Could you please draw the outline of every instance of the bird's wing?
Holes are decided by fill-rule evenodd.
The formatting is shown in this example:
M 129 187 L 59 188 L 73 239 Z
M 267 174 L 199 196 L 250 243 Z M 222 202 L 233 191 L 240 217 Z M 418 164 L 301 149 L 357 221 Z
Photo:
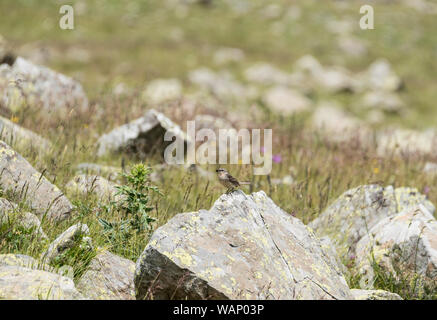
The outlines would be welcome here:
M 228 173 L 227 176 L 230 182 L 236 186 L 240 186 L 240 185 L 237 179 L 236 179 Z

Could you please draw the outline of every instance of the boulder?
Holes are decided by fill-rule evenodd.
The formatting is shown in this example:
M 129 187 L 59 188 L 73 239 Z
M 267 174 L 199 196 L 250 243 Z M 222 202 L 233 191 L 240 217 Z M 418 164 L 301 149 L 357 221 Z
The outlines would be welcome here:
M 383 59 L 379 59 L 371 64 L 368 69 L 364 72 L 358 75 L 358 79 L 360 83 L 363 83 L 364 88 L 372 90 L 389 91 L 396 91 L 401 89 L 403 85 L 403 82 L 392 69 L 390 64 L 387 60 Z
M 142 95 L 142 99 L 147 102 L 151 104 L 158 104 L 169 101 L 179 99 L 182 95 L 182 86 L 181 82 L 177 79 L 156 79 L 149 83 L 146 88 Z
M 231 73 L 226 71 L 216 72 L 207 68 L 200 68 L 190 72 L 188 76 L 190 82 L 196 85 L 200 88 L 212 94 L 220 100 L 223 101 L 242 101 L 246 99 L 250 94 L 244 85 L 235 80 Z
M 51 243 L 46 251 L 41 254 L 41 261 L 48 264 L 52 263 L 55 259 L 63 254 L 66 250 L 71 248 L 78 244 L 92 248 L 91 239 L 85 235 L 89 235 L 89 227 L 85 224 L 75 224 L 69 228 L 60 235 Z
M 37 270 L 19 266 L 0 266 L 0 299 L 11 300 L 75 300 L 84 299 L 80 293 L 76 289 L 72 279 L 53 273 L 41 270 Z
M 76 176 L 66 184 L 65 188 L 71 192 L 86 196 L 90 194 L 94 194 L 102 201 L 106 200 L 110 201 L 113 200 L 117 200 L 118 196 L 115 194 L 119 191 L 115 188 L 115 184 L 100 176 L 92 175 L 86 175 L 82 174 Z
M 35 259 L 29 256 L 20 254 L 1 254 L 0 257 L 0 267 L 7 266 L 17 266 L 29 268 L 33 269 L 34 268 L 38 268 L 39 262 Z
M 45 67 L 36 65 L 20 57 L 19 57 L 10 65 L 6 63 L 0 65 L 0 104 L 14 112 L 18 111 L 25 106 L 37 110 L 42 108 L 46 111 L 63 111 L 66 115 L 73 108 L 83 111 L 88 109 L 88 100 L 82 87 L 79 83 L 68 77 L 53 71 Z
M 110 132 L 101 136 L 98 141 L 98 148 L 97 155 L 102 156 L 109 153 L 122 152 L 134 153 L 139 157 L 144 157 L 150 152 L 158 150 L 162 152 L 172 141 L 164 141 L 164 136 L 167 131 L 173 134 L 179 139 L 182 139 L 186 145 L 188 138 L 185 132 L 168 118 L 161 113 L 151 109 L 144 116 L 129 123 L 116 128 Z
M 364 185 L 347 191 L 331 204 L 314 220 L 308 225 L 315 231 L 318 236 L 329 236 L 337 250 L 338 254 L 345 261 L 356 255 L 355 248 L 359 240 L 368 233 L 370 229 L 383 219 L 394 215 L 403 210 L 414 207 L 420 204 L 424 206 L 431 212 L 435 211 L 434 205 L 414 188 L 397 188 L 395 189 L 391 186 L 384 187 L 377 185 Z
M 135 270 L 135 263 L 127 259 L 122 258 L 107 251 L 103 251 L 96 256 L 90 263 L 86 271 L 77 283 L 77 289 L 85 296 L 90 299 L 97 300 L 135 300 L 134 276 Z
M 9 190 L 18 198 L 26 201 L 39 218 L 45 217 L 51 220 L 58 221 L 63 220 L 69 217 L 73 209 L 72 205 L 69 201 L 57 187 L 49 182 L 43 175 L 35 170 L 21 155 L 16 152 L 8 145 L 0 140 L 0 171 L 3 173 L 0 177 L 0 185 L 3 190 Z
M 106 178 L 111 181 L 117 180 L 122 171 L 121 167 L 116 167 L 98 164 L 92 163 L 79 163 L 75 168 L 76 172 L 80 174 L 91 175 L 93 174 L 96 175 L 102 176 Z
M 354 57 L 358 58 L 362 57 L 368 53 L 368 49 L 366 43 L 361 40 L 360 38 L 354 37 L 350 35 L 343 35 L 339 37 L 337 41 L 339 49 L 345 54 Z
M 52 145 L 47 139 L 43 138 L 37 134 L 18 125 L 7 119 L 0 116 L 0 139 L 12 146 L 22 149 L 37 148 L 38 151 L 47 151 Z
M 341 92 L 350 92 L 355 91 L 356 83 L 355 79 L 352 76 L 349 71 L 344 68 L 338 67 L 326 67 L 314 75 L 314 82 L 317 86 L 323 90 L 334 93 Z
M 54 273 L 60 274 L 59 271 L 52 267 L 37 260 L 32 257 L 26 255 L 20 254 L 0 254 L 0 267 L 7 266 L 15 266 L 27 268 L 37 270 L 41 270 Z
M 288 85 L 290 80 L 290 74 L 287 73 L 267 63 L 258 63 L 246 69 L 244 75 L 247 81 L 250 82 L 261 85 L 269 86 L 272 85 Z
M 366 93 L 363 97 L 361 101 L 361 105 L 365 108 L 374 109 L 378 109 L 382 110 L 386 112 L 395 113 L 400 113 L 405 110 L 405 105 L 401 98 L 396 94 L 391 92 L 379 91 L 373 91 Z
M 0 226 L 7 224 L 12 224 L 12 225 L 36 232 L 42 239 L 47 239 L 47 236 L 42 229 L 40 221 L 37 216 L 31 213 L 27 212 L 22 212 L 18 209 L 17 205 L 3 198 L 0 198 Z
M 356 301 L 357 300 L 403 300 L 398 294 L 382 290 L 371 290 L 355 289 L 351 289 L 351 291 Z
M 311 106 L 311 100 L 299 92 L 298 91 L 286 88 L 286 87 L 277 86 L 270 89 L 265 93 L 263 97 L 263 101 L 267 107 L 267 108 L 276 113 L 286 116 L 289 116 L 301 112 L 309 111 Z
M 424 168 L 423 167 L 423 172 L 431 175 L 436 175 L 437 173 L 437 163 L 431 162 L 426 162 Z
M 381 271 L 392 276 L 397 280 L 407 280 L 406 283 L 419 295 L 426 291 L 434 293 L 437 288 L 437 222 L 429 209 L 423 203 L 413 207 L 409 207 L 395 215 L 384 218 L 371 228 L 359 241 L 356 248 L 356 266 L 360 275 L 368 281 L 361 284 L 367 289 L 372 287 L 375 279 L 374 262 L 378 265 Z
M 136 264 L 135 278 L 136 298 L 141 299 L 149 298 L 158 299 L 342 299 L 353 299 L 343 275 L 338 272 L 322 248 L 319 241 L 300 220 L 283 211 L 262 191 L 248 196 L 241 191 L 236 191 L 228 195 L 222 195 L 209 211 L 203 210 L 196 212 L 178 214 L 163 226 L 157 229 Z
M 388 129 L 378 133 L 376 140 L 377 140 L 377 152 L 380 157 L 389 157 L 395 155 L 412 156 L 423 155 L 436 155 L 435 147 L 437 140 L 437 135 L 435 129 L 430 129 L 423 131 L 418 131 L 407 129 Z
M 373 134 L 369 127 L 359 119 L 341 109 L 334 103 L 326 102 L 320 104 L 313 113 L 311 120 L 311 127 L 318 132 L 329 141 L 336 143 L 342 143 L 356 141 L 363 145 L 367 145 L 373 143 Z
M 214 63 L 218 65 L 222 65 L 230 63 L 240 62 L 244 60 L 245 56 L 244 52 L 240 49 L 236 48 L 219 48 L 214 54 L 213 59 Z

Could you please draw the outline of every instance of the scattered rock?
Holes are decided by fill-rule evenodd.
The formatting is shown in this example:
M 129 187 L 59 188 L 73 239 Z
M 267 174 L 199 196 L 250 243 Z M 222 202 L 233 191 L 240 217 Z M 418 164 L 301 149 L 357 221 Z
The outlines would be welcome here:
M 69 228 L 60 235 L 51 243 L 46 251 L 42 253 L 41 258 L 42 262 L 50 264 L 51 263 L 66 250 L 71 248 L 78 244 L 78 243 L 82 243 L 87 246 L 90 246 L 89 239 L 88 237 L 84 237 L 85 235 L 89 235 L 89 230 L 87 224 L 75 224 Z
M 117 179 L 122 172 L 122 169 L 118 167 L 109 166 L 92 163 L 81 163 L 76 166 L 76 170 L 79 174 L 90 175 L 94 174 L 95 175 L 99 175 L 105 177 L 110 181 L 112 181 L 117 180 Z
M 70 78 L 55 72 L 45 67 L 35 65 L 19 56 L 12 65 L 6 64 L 0 65 L 0 92 L 3 92 L 0 96 L 0 104 L 15 112 L 19 110 L 24 106 L 36 109 L 42 108 L 47 111 L 61 111 L 67 114 L 73 108 L 83 111 L 88 109 L 88 100 L 80 84 Z
M 349 71 L 344 68 L 340 67 L 331 67 L 327 68 L 324 68 L 316 74 L 313 80 L 320 88 L 329 92 L 335 93 L 340 92 L 351 92 L 355 91 L 356 86 L 356 82 L 352 76 Z
M 18 198 L 26 201 L 34 212 L 41 218 L 45 216 L 49 219 L 58 221 L 63 220 L 69 217 L 73 208 L 69 201 L 57 187 L 52 184 L 40 173 L 35 170 L 21 155 L 16 152 L 8 145 L 0 140 L 0 170 L 2 174 L 0 177 L 0 184 L 3 190 L 10 190 Z
M 241 101 L 246 99 L 249 94 L 244 86 L 233 78 L 233 76 L 228 72 L 224 71 L 217 73 L 207 68 L 200 68 L 191 72 L 188 76 L 190 82 L 211 93 L 219 100 L 237 101 Z
M 369 52 L 368 51 L 367 47 L 363 41 L 358 38 L 349 35 L 347 36 L 342 36 L 338 38 L 338 45 L 341 51 L 347 55 L 354 57 L 361 57 L 367 54 Z
M 351 256 L 358 256 L 355 252 L 355 247 L 359 240 L 368 233 L 370 229 L 383 219 L 394 215 L 403 210 L 414 207 L 420 204 L 424 206 L 431 212 L 435 211 L 433 204 L 427 200 L 425 196 L 419 193 L 417 189 L 411 188 L 397 188 L 395 189 L 391 186 L 383 187 L 376 185 L 363 185 L 345 192 L 316 218 L 308 225 L 315 231 L 318 236 L 329 236 L 335 246 L 340 257 L 345 260 L 349 260 Z
M 361 104 L 366 108 L 376 109 L 380 109 L 387 112 L 395 113 L 399 113 L 403 111 L 406 107 L 404 103 L 400 97 L 394 93 L 382 91 L 371 91 L 364 95 L 362 99 Z
M 258 63 L 246 69 L 244 75 L 247 81 L 258 84 L 267 86 L 274 85 L 285 85 L 289 84 L 290 79 L 290 75 L 267 63 Z
M 38 151 L 46 151 L 51 147 L 51 143 L 47 140 L 43 138 L 35 133 L 31 131 L 21 127 L 11 121 L 0 116 L 0 138 L 8 144 L 17 148 L 23 148 L 21 149 L 30 148 L 37 148 Z
M 80 279 L 77 284 L 77 289 L 86 297 L 93 300 L 135 300 L 134 276 L 135 270 L 135 263 L 131 261 L 115 255 L 107 251 L 104 251 L 96 256 L 90 263 L 87 270 Z
M 329 141 L 337 143 L 349 142 L 355 140 L 365 145 L 373 142 L 372 132 L 370 130 L 363 122 L 353 116 L 342 110 L 337 105 L 330 103 L 322 103 L 315 110 L 312 117 L 312 128 L 320 133 Z
M 19 266 L 0 266 L 0 299 L 11 300 L 75 300 L 84 299 L 80 293 L 76 289 L 73 281 L 69 278 L 45 271 L 32 269 Z
M 355 289 L 351 289 L 351 291 L 356 301 L 357 300 L 404 300 L 397 294 L 382 290 L 369 290 Z
M 102 156 L 108 153 L 115 152 L 126 152 L 135 154 L 140 157 L 145 157 L 149 152 L 160 150 L 162 153 L 172 141 L 164 141 L 164 136 L 168 131 L 186 143 L 189 141 L 186 133 L 182 131 L 180 127 L 174 123 L 164 115 L 151 108 L 144 116 L 129 123 L 116 128 L 110 132 L 101 136 L 98 141 L 98 148 L 97 155 Z
M 264 94 L 263 100 L 267 107 L 274 112 L 287 116 L 292 115 L 296 113 L 308 111 L 310 110 L 311 100 L 303 95 L 297 91 L 283 87 L 278 86 L 270 89 Z
M 151 104 L 158 104 L 169 101 L 179 99 L 182 95 L 182 86 L 181 82 L 177 79 L 158 79 L 149 83 L 144 91 L 142 96 L 143 100 Z
M 215 203 L 211 210 L 180 214 L 171 219 L 167 224 L 157 229 L 136 264 L 135 283 L 138 299 L 150 298 L 157 299 L 341 299 L 353 299 L 343 276 L 337 272 L 321 247 L 319 241 L 306 227 L 301 221 L 286 213 L 278 207 L 262 191 L 248 196 L 240 191 L 228 195 L 223 195 Z
M 396 74 L 392 69 L 391 65 L 386 59 L 381 59 L 376 61 L 370 65 L 367 71 L 358 76 L 361 81 L 359 82 L 364 83 L 365 87 L 371 90 L 392 91 L 396 91 L 401 89 L 403 85 L 402 81 Z
M 215 64 L 222 65 L 235 62 L 241 62 L 245 57 L 244 53 L 241 49 L 235 48 L 221 48 L 214 53 L 213 59 Z
M 434 175 L 437 174 L 437 163 L 429 162 L 427 162 L 424 167 L 423 172 Z
M 416 207 L 411 206 L 395 215 L 386 217 L 373 226 L 359 241 L 356 248 L 357 256 L 356 265 L 362 277 L 367 278 L 366 288 L 372 288 L 374 278 L 373 261 L 385 272 L 394 276 L 397 280 L 403 279 L 417 292 L 424 291 L 426 286 L 428 291 L 437 289 L 437 222 L 428 208 L 419 203 Z
M 310 55 L 306 55 L 297 60 L 294 66 L 295 74 L 300 76 L 299 82 L 304 82 L 308 86 L 321 89 L 333 93 L 348 91 L 348 92 L 352 92 L 356 91 L 357 82 L 348 70 L 339 66 L 333 67 L 323 67 L 316 58 Z
M 39 262 L 35 259 L 29 256 L 20 254 L 0 254 L 0 267 L 7 266 L 17 266 L 29 268 L 33 269 L 34 268 L 38 268 Z
M 229 129 L 234 128 L 232 124 L 227 120 L 223 118 L 217 117 L 211 115 L 203 114 L 198 114 L 200 115 L 196 115 L 194 119 L 196 127 L 196 130 L 198 130 L 206 128 L 214 130 L 225 129 Z
M 66 184 L 65 188 L 71 192 L 81 194 L 82 196 L 86 196 L 90 194 L 94 194 L 101 200 L 109 200 L 107 201 L 115 200 L 119 197 L 115 194 L 119 191 L 115 188 L 115 184 L 100 176 L 92 175 L 86 175 L 82 174 L 76 176 Z
M 279 185 L 292 185 L 294 182 L 294 180 L 292 176 L 291 175 L 287 175 L 282 178 L 274 179 L 271 180 L 272 184 Z
M 418 131 L 406 129 L 388 129 L 378 133 L 377 140 L 377 152 L 379 156 L 383 157 L 397 155 L 409 156 L 426 155 L 435 155 L 435 145 L 437 136 L 435 130 L 431 129 L 424 131 Z

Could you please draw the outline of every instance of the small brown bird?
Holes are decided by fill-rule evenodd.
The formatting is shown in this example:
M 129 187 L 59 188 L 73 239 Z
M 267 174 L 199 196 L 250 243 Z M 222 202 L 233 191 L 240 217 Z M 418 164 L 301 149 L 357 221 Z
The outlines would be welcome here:
M 216 170 L 218 178 L 220 183 L 227 188 L 227 190 L 226 194 L 228 194 L 232 192 L 242 184 L 251 184 L 248 182 L 240 182 L 226 171 L 225 169 L 221 168 L 220 168 Z

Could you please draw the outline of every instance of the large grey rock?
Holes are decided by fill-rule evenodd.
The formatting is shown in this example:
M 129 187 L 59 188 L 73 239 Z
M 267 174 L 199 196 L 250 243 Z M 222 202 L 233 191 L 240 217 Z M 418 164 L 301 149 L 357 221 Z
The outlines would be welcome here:
M 69 217 L 73 209 L 72 205 L 69 201 L 57 187 L 49 182 L 43 175 L 35 170 L 21 155 L 16 152 L 8 145 L 0 140 L 0 170 L 2 173 L 0 177 L 0 184 L 3 190 L 9 190 L 13 192 L 15 196 L 27 202 L 35 213 L 41 218 L 44 216 L 50 220 L 54 220 L 58 221 L 63 220 Z
M 88 107 L 88 100 L 80 84 L 72 79 L 49 69 L 45 67 L 36 65 L 18 56 L 12 65 L 4 64 L 0 64 L 0 104 L 14 112 L 23 108 L 24 106 L 36 109 L 42 108 L 47 111 L 59 110 L 67 114 L 71 109 L 86 110 Z
M 356 247 L 357 256 L 356 266 L 360 274 L 365 280 L 360 283 L 366 288 L 371 288 L 375 279 L 374 262 L 378 265 L 383 272 L 393 275 L 397 280 L 405 280 L 417 294 L 423 294 L 426 286 L 430 290 L 437 290 L 437 222 L 430 211 L 424 205 L 420 204 L 414 207 L 409 207 L 396 215 L 387 217 L 371 228 L 366 235 L 361 238 Z
M 414 207 L 419 204 L 424 205 L 431 212 L 435 211 L 434 205 L 414 188 L 397 188 L 395 189 L 391 186 L 383 187 L 376 185 L 364 185 L 347 191 L 331 204 L 314 220 L 308 225 L 320 236 L 329 236 L 336 248 L 339 255 L 343 260 L 347 260 L 352 256 L 356 256 L 355 248 L 359 240 L 368 233 L 370 229 L 383 219 L 387 217 L 392 216 L 403 210 Z
M 403 300 L 398 294 L 382 290 L 371 290 L 355 289 L 351 289 L 351 291 L 356 300 Z
M 29 256 L 20 254 L 1 254 L 0 257 L 0 267 L 7 266 L 17 266 L 29 268 L 34 269 L 32 268 L 37 268 L 39 264 L 37 260 Z
M 353 299 L 343 275 L 338 272 L 327 257 L 328 253 L 323 251 L 319 241 L 302 222 L 279 208 L 262 191 L 248 196 L 240 191 L 220 197 L 209 211 L 203 210 L 196 212 L 178 214 L 165 225 L 156 230 L 147 246 L 137 261 L 135 275 L 135 285 L 138 299 L 150 298 L 157 299 L 346 299 Z
M 75 288 L 73 280 L 69 278 L 53 273 L 41 270 L 37 270 L 19 266 L 0 266 L 0 299 L 13 300 L 74 300 L 83 299 L 82 295 Z
M 38 151 L 47 151 L 51 147 L 51 143 L 47 139 L 43 138 L 37 134 L 20 126 L 5 118 L 0 117 L 0 139 L 4 141 L 8 144 L 17 148 L 37 148 Z
M 264 94 L 263 99 L 266 106 L 272 111 L 282 115 L 289 116 L 294 114 L 311 110 L 311 100 L 299 92 L 295 90 L 290 89 L 281 86 L 277 86 L 270 89 Z
M 90 263 L 87 270 L 80 279 L 77 284 L 77 288 L 85 297 L 95 300 L 134 300 L 135 298 L 134 278 L 135 268 L 135 263 L 127 259 L 122 258 L 107 251 L 98 254 Z
M 46 251 L 41 254 L 41 261 L 48 264 L 52 263 L 58 256 L 62 255 L 65 250 L 69 249 L 78 244 L 92 248 L 91 239 L 86 235 L 89 235 L 89 227 L 85 224 L 75 224 L 69 228 L 60 235 L 51 243 Z
M 143 158 L 149 152 L 155 150 L 159 150 L 163 151 L 167 145 L 172 141 L 164 141 L 164 136 L 166 132 L 172 132 L 178 139 L 182 139 L 187 144 L 188 138 L 185 132 L 168 118 L 161 113 L 151 109 L 144 116 L 129 123 L 116 128 L 110 132 L 101 136 L 98 141 L 98 148 L 97 155 L 102 156 L 108 153 L 117 152 L 132 152 Z

